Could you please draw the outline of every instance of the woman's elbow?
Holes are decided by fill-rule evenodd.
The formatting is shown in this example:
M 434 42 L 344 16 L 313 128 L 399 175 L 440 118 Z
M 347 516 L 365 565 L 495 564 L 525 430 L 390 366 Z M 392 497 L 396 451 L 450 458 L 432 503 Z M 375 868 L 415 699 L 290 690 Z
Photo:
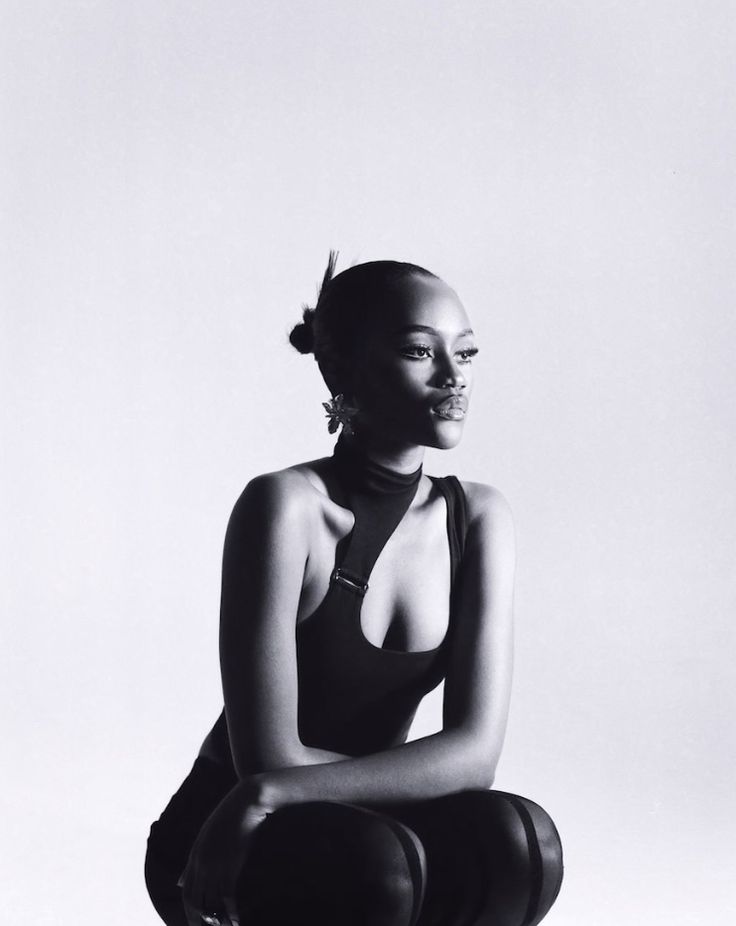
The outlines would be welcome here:
M 489 790 L 493 785 L 500 751 L 486 738 L 469 732 L 464 745 L 463 779 L 468 783 L 464 786 L 470 789 Z
M 484 761 L 477 760 L 471 764 L 466 777 L 468 781 L 467 788 L 470 789 L 487 790 L 492 788 L 495 778 L 495 764 L 491 764 L 487 759 Z

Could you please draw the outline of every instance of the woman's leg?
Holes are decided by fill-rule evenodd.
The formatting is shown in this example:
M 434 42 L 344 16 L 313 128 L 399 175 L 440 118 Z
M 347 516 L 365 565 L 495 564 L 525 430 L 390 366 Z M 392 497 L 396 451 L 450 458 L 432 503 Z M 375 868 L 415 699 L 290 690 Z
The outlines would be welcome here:
M 237 903 L 243 926 L 294 926 L 299 923 L 329 926 L 412 926 L 417 920 L 423 897 L 425 862 L 421 844 L 406 826 L 389 817 L 353 805 L 334 802 L 310 802 L 285 807 L 271 814 L 257 831 L 250 856 L 240 880 Z
M 257 833 L 249 861 L 241 879 L 239 895 L 243 926 L 285 926 L 313 922 L 328 926 L 478 926 L 537 926 L 556 898 L 562 878 L 562 851 L 556 828 L 544 810 L 527 799 L 498 791 L 466 791 L 433 800 L 385 808 L 385 814 L 346 804 L 317 802 L 288 806 L 270 815 Z M 177 882 L 199 828 L 232 784 L 209 766 L 197 764 L 151 831 L 146 862 L 146 880 L 153 903 L 167 926 L 186 926 Z
M 542 808 L 525 798 L 503 792 L 472 790 L 414 804 L 403 805 L 393 813 L 417 834 L 426 850 L 427 880 L 425 900 L 418 926 L 536 926 L 550 909 L 560 888 L 563 870 L 561 845 L 554 823 Z

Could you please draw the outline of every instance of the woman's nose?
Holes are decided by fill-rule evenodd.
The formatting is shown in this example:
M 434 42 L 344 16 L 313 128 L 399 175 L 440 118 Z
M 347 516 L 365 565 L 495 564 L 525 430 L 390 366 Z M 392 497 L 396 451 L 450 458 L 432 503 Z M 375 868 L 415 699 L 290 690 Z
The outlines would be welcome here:
M 460 366 L 452 357 L 448 357 L 440 372 L 440 377 L 441 385 L 445 387 L 464 388 L 467 384 L 466 378 Z

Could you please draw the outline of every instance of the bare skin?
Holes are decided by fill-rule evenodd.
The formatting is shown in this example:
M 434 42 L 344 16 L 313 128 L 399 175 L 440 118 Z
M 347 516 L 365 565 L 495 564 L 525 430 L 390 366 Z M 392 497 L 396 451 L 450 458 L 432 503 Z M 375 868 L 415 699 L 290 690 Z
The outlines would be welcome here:
M 249 836 L 267 814 L 290 803 L 318 800 L 346 801 L 365 805 L 431 798 L 459 790 L 491 787 L 505 731 L 511 682 L 514 539 L 511 512 L 499 491 L 480 483 L 463 483 L 468 502 L 469 526 L 445 684 L 441 732 L 356 759 L 302 744 L 297 727 L 298 694 L 294 624 L 312 614 L 327 593 L 337 542 L 353 528 L 353 514 L 334 502 L 330 459 L 322 459 L 256 478 L 236 503 L 227 532 L 223 568 L 220 646 L 227 730 L 221 721 L 202 746 L 205 753 L 233 763 L 241 781 L 208 819 L 193 848 L 182 886 L 191 923 L 198 923 L 200 910 L 232 910 L 233 882 L 247 853 Z M 425 446 L 448 448 L 459 442 L 472 383 L 473 338 L 467 316 L 455 293 L 438 280 L 418 280 L 408 287 L 404 311 L 377 325 L 352 373 L 348 396 L 361 410 L 357 430 L 364 451 L 377 461 L 399 472 L 412 472 L 421 464 Z M 375 646 L 422 651 L 441 644 L 449 623 L 450 570 L 445 501 L 424 476 L 412 505 L 378 559 L 361 613 L 363 635 Z

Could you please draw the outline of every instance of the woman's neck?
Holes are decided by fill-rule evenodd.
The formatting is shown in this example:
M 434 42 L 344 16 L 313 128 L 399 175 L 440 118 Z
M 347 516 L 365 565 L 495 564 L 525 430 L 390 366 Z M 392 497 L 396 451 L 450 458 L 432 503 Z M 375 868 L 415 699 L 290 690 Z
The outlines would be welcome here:
M 372 461 L 397 473 L 404 474 L 412 474 L 423 465 L 424 449 L 421 445 L 398 443 L 374 438 L 363 435 L 341 435 L 340 440 Z

